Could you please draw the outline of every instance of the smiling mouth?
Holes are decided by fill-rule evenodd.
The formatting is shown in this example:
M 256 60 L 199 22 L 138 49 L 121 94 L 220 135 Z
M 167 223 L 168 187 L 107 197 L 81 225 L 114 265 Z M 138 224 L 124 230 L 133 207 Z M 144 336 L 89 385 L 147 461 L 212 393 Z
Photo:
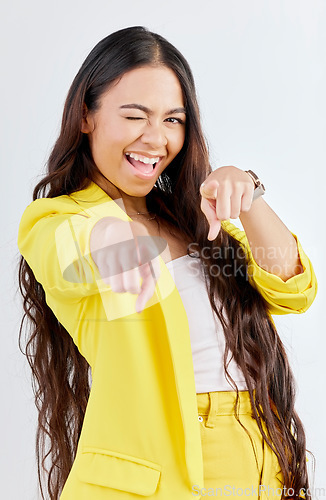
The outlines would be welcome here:
M 147 164 L 139 160 L 135 160 L 135 159 L 130 157 L 129 155 L 125 155 L 125 157 L 130 164 L 135 168 L 141 172 L 145 173 L 149 173 L 153 171 L 158 163 L 161 161 L 161 157 L 159 161 L 153 164 L 147 163 Z

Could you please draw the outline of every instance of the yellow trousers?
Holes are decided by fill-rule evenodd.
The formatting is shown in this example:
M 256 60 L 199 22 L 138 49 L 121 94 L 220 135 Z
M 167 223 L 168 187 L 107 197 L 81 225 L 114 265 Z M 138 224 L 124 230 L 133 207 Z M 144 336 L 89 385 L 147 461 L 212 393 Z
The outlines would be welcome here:
M 217 391 L 218 392 L 197 393 L 198 417 L 201 433 L 204 468 L 204 488 L 193 486 L 193 493 L 195 498 L 219 497 L 256 498 L 277 500 L 281 497 L 283 488 L 283 478 L 277 457 L 263 440 L 256 421 L 252 416 L 251 404 L 248 391 L 239 391 L 239 419 L 250 435 L 250 438 L 245 430 L 236 419 L 234 412 L 234 405 L 236 397 L 236 391 L 225 392 Z

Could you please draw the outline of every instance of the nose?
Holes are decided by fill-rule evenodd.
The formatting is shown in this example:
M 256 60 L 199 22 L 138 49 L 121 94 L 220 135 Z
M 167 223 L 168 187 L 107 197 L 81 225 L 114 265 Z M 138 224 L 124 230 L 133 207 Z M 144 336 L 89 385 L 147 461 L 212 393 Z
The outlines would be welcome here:
M 150 145 L 151 148 L 155 150 L 167 145 L 167 139 L 164 128 L 164 125 L 159 123 L 147 123 L 141 138 L 143 143 Z

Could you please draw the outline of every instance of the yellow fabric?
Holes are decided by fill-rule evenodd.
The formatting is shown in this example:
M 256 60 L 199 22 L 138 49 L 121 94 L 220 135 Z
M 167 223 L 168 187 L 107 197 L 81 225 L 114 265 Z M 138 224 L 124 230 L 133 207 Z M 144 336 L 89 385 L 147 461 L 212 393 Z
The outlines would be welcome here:
M 166 266 L 160 257 L 161 272 L 153 297 L 140 315 L 135 312 L 136 295 L 115 293 L 101 279 L 88 249 L 91 230 L 100 218 L 108 215 L 129 221 L 129 216 L 98 186 L 92 181 L 88 188 L 70 195 L 35 200 L 25 209 L 20 222 L 18 234 L 18 248 L 44 289 L 47 303 L 92 368 L 92 387 L 74 463 L 60 498 L 62 500 L 124 500 L 146 496 L 161 500 L 173 499 L 184 500 L 193 498 L 192 484 L 204 488 L 204 477 L 201 436 L 198 421 L 196 392 L 188 320 L 180 295 Z M 298 242 L 304 272 L 284 282 L 279 278 L 260 269 L 252 258 L 250 264 L 253 268 L 253 282 L 269 303 L 271 314 L 302 313 L 312 304 L 317 291 L 316 278 L 311 264 Z M 226 220 L 222 225 L 246 246 L 245 234 Z
M 278 276 L 272 274 L 258 266 L 252 254 L 247 238 L 246 233 L 228 221 L 222 221 L 222 227 L 241 243 L 249 259 L 248 270 L 248 276 L 251 283 L 261 294 L 269 304 L 269 313 L 274 314 L 299 313 L 305 312 L 309 308 L 317 293 L 317 282 L 311 262 L 303 250 L 299 240 L 296 235 L 292 233 L 297 242 L 298 251 L 300 259 L 304 272 L 294 276 L 285 281 Z
M 277 457 L 263 440 L 257 422 L 252 416 L 249 391 L 239 391 L 239 403 L 238 416 L 241 424 L 236 419 L 234 415 L 234 406 L 236 399 L 236 392 L 219 391 L 197 394 L 198 411 L 203 453 L 205 486 L 204 490 L 197 488 L 195 484 L 193 488 L 195 498 L 204 498 L 209 496 L 220 497 L 247 497 L 277 500 L 281 498 L 283 483 L 283 478 Z

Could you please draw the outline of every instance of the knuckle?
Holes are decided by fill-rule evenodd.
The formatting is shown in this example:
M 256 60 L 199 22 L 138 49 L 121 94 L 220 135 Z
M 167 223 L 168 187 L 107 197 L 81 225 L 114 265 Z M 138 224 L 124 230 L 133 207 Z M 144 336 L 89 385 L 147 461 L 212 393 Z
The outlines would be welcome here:
M 222 220 L 226 219 L 228 215 L 226 211 L 224 210 L 226 209 L 217 209 L 216 214 L 217 214 L 217 218 L 220 220 Z M 211 223 L 213 222 L 212 220 Z
M 233 184 L 233 182 L 231 178 L 227 177 L 225 177 L 223 181 L 223 185 L 224 187 L 228 187 L 228 188 L 232 186 Z
M 113 292 L 117 293 L 121 293 L 125 292 L 124 288 L 116 285 L 111 285 L 111 288 Z
M 252 181 L 251 180 L 250 178 L 249 181 L 246 183 L 247 191 L 250 193 L 254 191 L 255 187 Z
M 124 285 L 122 281 L 122 277 L 120 273 L 119 275 L 115 275 L 111 277 L 111 288 L 113 292 L 118 293 L 122 293 L 126 290 L 124 290 Z

